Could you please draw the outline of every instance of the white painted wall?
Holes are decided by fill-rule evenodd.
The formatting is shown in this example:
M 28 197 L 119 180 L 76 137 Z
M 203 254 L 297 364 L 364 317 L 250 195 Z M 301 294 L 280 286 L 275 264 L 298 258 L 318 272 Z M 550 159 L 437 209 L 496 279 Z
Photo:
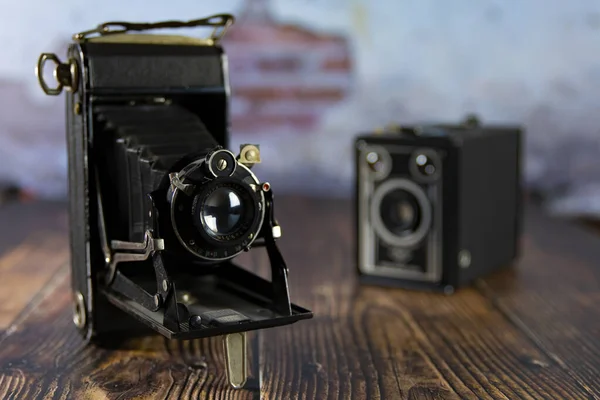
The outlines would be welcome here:
M 331 110 L 319 131 L 309 135 L 266 135 L 263 144 L 265 162 L 259 170 L 283 190 L 309 190 L 314 193 L 348 195 L 351 186 L 350 141 L 355 132 L 383 125 L 390 121 L 457 120 L 466 112 L 478 112 L 485 121 L 526 123 L 527 129 L 527 182 L 552 195 L 550 206 L 553 210 L 568 213 L 590 212 L 600 214 L 600 5 L 597 0 L 455 0 L 451 1 L 433 0 L 272 0 L 272 9 L 281 20 L 301 22 L 316 29 L 345 32 L 352 36 L 358 71 L 355 94 L 350 101 Z M 33 77 L 33 66 L 40 52 L 56 51 L 61 54 L 72 33 L 108 20 L 153 21 L 167 19 L 189 19 L 217 12 L 235 12 L 242 5 L 240 0 L 201 1 L 181 0 L 174 2 L 133 0 L 127 1 L 104 0 L 100 2 L 74 0 L 17 2 L 0 0 L 0 180 L 15 180 L 49 197 L 65 195 L 66 171 L 63 122 L 63 99 L 43 96 Z M 234 136 L 235 143 L 261 139 Z

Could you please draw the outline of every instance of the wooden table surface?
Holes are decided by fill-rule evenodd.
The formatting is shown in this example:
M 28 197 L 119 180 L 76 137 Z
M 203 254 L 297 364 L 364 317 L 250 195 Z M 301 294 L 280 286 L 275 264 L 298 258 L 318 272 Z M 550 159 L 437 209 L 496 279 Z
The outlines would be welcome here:
M 350 203 L 341 201 L 279 197 L 276 206 L 285 233 L 280 243 L 290 269 L 291 296 L 294 302 L 314 310 L 315 318 L 289 326 L 254 332 L 249 335 L 254 381 L 261 384 L 244 390 L 232 390 L 226 382 L 222 344 L 220 337 L 184 342 L 169 341 L 157 336 L 131 340 L 112 350 L 85 345 L 72 323 L 68 261 L 67 222 L 65 205 L 45 203 L 9 204 L 0 209 L 0 398 L 107 399 L 153 398 L 378 399 L 422 398 L 435 399 L 484 398 L 505 399 L 579 399 L 600 398 L 600 238 L 576 226 L 549 219 L 534 208 L 527 209 L 523 256 L 516 266 L 490 276 L 450 296 L 357 285 L 353 267 L 353 239 Z M 242 262 L 265 277 L 268 269 L 263 249 L 245 254 Z

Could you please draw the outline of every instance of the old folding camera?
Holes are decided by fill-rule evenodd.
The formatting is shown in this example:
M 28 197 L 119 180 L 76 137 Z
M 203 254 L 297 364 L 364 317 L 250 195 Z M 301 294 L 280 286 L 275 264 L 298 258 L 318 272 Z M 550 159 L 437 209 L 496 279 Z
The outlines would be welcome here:
M 74 322 L 86 339 L 133 332 L 140 322 L 168 338 L 189 339 L 225 334 L 229 381 L 236 387 L 242 386 L 246 380 L 245 331 L 289 324 L 312 316 L 311 312 L 290 303 L 286 264 L 275 242 L 282 232 L 274 217 L 273 192 L 268 182 L 263 182 L 250 170 L 260 159 L 259 145 L 244 145 L 237 156 L 228 150 L 228 83 L 226 58 L 218 41 L 233 22 L 231 15 L 217 15 L 188 22 L 170 21 L 152 24 L 108 23 L 74 36 L 64 63 L 54 54 L 41 54 L 37 68 L 39 82 L 46 95 L 56 95 L 67 89 L 67 130 L 69 169 L 71 262 L 75 309 Z M 258 247 L 266 247 L 271 265 L 272 281 L 267 281 L 234 264 L 233 259 L 241 253 Z M 208 39 L 180 36 L 130 32 L 206 25 L 215 29 Z M 55 85 L 47 84 L 43 76 L 44 65 L 49 62 L 54 64 Z
M 399 286 L 418 289 L 438 289 L 450 294 L 458 287 L 511 262 L 517 255 L 520 230 L 521 202 L 520 168 L 521 128 L 508 126 L 483 126 L 472 115 L 461 125 L 423 125 L 390 127 L 379 132 L 358 137 L 355 143 L 356 189 L 357 266 L 361 281 L 365 283 Z

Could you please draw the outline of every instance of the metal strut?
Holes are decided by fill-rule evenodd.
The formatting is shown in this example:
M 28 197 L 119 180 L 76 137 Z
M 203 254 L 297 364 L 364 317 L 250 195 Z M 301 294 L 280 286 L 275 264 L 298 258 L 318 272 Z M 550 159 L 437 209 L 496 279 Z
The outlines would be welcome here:
M 114 279 L 116 271 L 117 264 L 121 262 L 127 262 L 144 261 L 148 259 L 153 252 L 164 250 L 164 239 L 154 239 L 150 231 L 146 231 L 145 235 L 145 239 L 143 243 L 121 241 L 113 240 L 110 247 L 111 251 L 110 261 L 108 264 L 107 284 L 110 285 Z M 127 250 L 133 252 L 121 252 L 117 250 Z
M 107 270 L 105 281 L 106 286 L 133 300 L 140 302 L 144 307 L 154 311 L 158 310 L 164 305 L 168 305 L 169 293 L 175 291 L 174 286 L 169 280 L 161 257 L 156 257 L 165 249 L 164 240 L 160 238 L 154 238 L 150 230 L 146 230 L 143 242 L 132 242 L 113 240 L 108 244 L 106 225 L 104 217 L 102 197 L 101 193 L 99 175 L 96 168 L 95 173 L 98 213 L 98 222 L 100 233 L 100 240 Z M 124 262 L 139 262 L 147 260 L 154 255 L 153 266 L 156 278 L 157 291 L 153 296 L 137 284 L 118 271 L 118 264 Z

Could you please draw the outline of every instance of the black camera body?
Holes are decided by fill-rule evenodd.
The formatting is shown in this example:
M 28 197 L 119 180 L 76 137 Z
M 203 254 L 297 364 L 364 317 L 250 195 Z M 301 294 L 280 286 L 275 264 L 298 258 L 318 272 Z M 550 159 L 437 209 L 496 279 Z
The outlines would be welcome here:
M 355 142 L 356 186 L 355 202 L 357 242 L 357 268 L 362 283 L 441 291 L 452 293 L 457 288 L 500 267 L 510 264 L 517 256 L 521 224 L 521 128 L 509 126 L 482 126 L 474 117 L 462 124 L 452 125 L 418 125 L 387 128 L 381 132 L 358 136 Z
M 218 42 L 234 17 L 224 14 L 189 22 L 169 21 L 154 24 L 106 23 L 93 30 L 77 34 L 68 50 L 68 62 L 62 63 L 54 54 L 43 54 L 38 62 L 37 74 L 43 90 L 52 96 L 67 90 L 67 134 L 69 165 L 71 267 L 74 298 L 74 322 L 87 340 L 135 334 L 143 325 L 169 338 L 187 339 L 226 334 L 234 352 L 245 348 L 245 336 L 231 336 L 251 330 L 289 324 L 312 316 L 311 312 L 290 303 L 286 264 L 275 242 L 282 232 L 274 216 L 273 191 L 268 183 L 259 181 L 250 168 L 261 159 L 259 145 L 243 145 L 237 157 L 227 149 L 229 132 L 228 103 L 229 92 L 226 57 Z M 234 264 L 233 260 L 239 253 L 264 246 L 271 262 L 272 280 L 267 281 Z M 210 39 L 199 39 L 183 36 L 130 33 L 150 29 L 188 27 L 209 26 L 215 29 Z M 49 61 L 54 62 L 58 87 L 50 88 L 43 79 L 43 67 Z M 238 371 L 228 370 L 233 386 L 240 386 L 246 378 L 240 362 L 232 362 Z

